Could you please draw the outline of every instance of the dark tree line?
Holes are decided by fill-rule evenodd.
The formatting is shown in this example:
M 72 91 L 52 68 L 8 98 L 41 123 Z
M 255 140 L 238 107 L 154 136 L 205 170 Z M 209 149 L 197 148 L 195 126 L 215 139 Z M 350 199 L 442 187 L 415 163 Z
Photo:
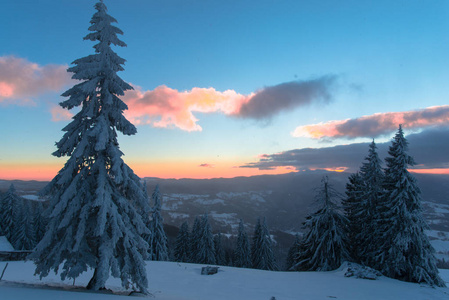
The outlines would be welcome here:
M 408 153 L 408 143 L 400 126 L 389 148 L 386 167 L 382 168 L 374 141 L 370 144 L 368 155 L 357 173 L 351 175 L 346 186 L 346 195 L 344 199 L 333 190 L 325 178 L 317 194 L 319 209 L 307 217 L 304 226 L 306 233 L 301 240 L 298 236 L 289 252 L 287 259 L 287 268 L 291 270 L 330 270 L 338 268 L 345 259 L 379 270 L 386 276 L 406 281 L 424 283 L 439 286 L 446 286 L 439 276 L 433 249 L 425 232 L 428 227 L 422 215 L 421 200 L 421 193 L 416 180 L 407 169 L 416 163 Z
M 42 238 L 45 232 L 46 218 L 43 213 L 44 211 L 44 206 L 42 202 L 30 200 L 19 196 L 16 191 L 14 185 L 11 184 L 10 188 L 2 195 L 0 195 L 0 235 L 6 236 L 9 242 L 11 243 L 15 250 L 33 250 L 37 244 Z
M 272 240 L 269 234 L 265 219 L 262 224 L 259 218 L 252 239 L 252 244 L 250 245 L 248 236 L 245 230 L 243 220 L 240 221 L 237 239 L 233 250 L 231 254 L 227 253 L 222 245 L 222 237 L 221 233 L 213 234 L 209 221 L 208 215 L 206 214 L 201 217 L 196 217 L 190 232 L 187 221 L 182 224 L 175 242 L 174 255 L 174 260 L 180 262 L 184 262 L 204 264 L 209 264 L 226 265 L 245 268 L 252 268 L 268 270 L 276 270 L 277 268 L 274 258 L 272 248 Z

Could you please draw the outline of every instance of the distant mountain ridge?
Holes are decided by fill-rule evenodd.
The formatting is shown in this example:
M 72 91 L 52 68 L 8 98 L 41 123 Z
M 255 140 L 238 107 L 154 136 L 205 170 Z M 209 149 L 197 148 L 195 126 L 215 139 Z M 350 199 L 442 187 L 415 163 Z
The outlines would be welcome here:
M 147 185 L 148 194 L 151 194 L 155 186 L 159 184 L 163 197 L 162 215 L 166 224 L 178 228 L 184 221 L 188 221 L 191 226 L 195 217 L 205 213 L 209 214 L 212 227 L 215 232 L 219 231 L 228 235 L 236 234 L 239 220 L 243 219 L 247 228 L 248 233 L 252 234 L 253 227 L 258 217 L 266 217 L 270 231 L 274 233 L 274 238 L 286 248 L 294 237 L 288 235 L 301 231 L 302 223 L 308 213 L 314 210 L 314 204 L 315 189 L 320 183 L 323 176 L 328 176 L 330 183 L 344 196 L 345 187 L 349 173 L 342 173 L 322 171 L 309 171 L 277 175 L 264 175 L 248 177 L 204 179 L 164 179 L 148 177 L 143 179 Z M 439 244 L 434 247 L 444 254 L 439 256 L 449 260 L 449 175 L 413 174 L 417 179 L 422 192 L 424 214 L 431 228 L 429 234 L 432 239 L 438 240 Z M 19 194 L 29 197 L 36 194 L 45 186 L 46 182 L 32 181 L 2 181 L 0 183 L 0 191 L 5 191 L 13 182 Z

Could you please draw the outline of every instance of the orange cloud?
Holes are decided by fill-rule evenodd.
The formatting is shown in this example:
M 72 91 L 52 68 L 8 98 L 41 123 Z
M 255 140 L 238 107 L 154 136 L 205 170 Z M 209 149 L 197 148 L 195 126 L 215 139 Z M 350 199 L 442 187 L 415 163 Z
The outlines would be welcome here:
M 432 168 L 430 169 L 409 169 L 409 171 L 413 173 L 424 174 L 434 174 L 445 175 L 449 175 L 449 168 Z
M 50 91 L 60 91 L 62 87 L 70 83 L 70 74 L 66 72 L 67 66 L 61 65 L 50 65 L 41 66 L 35 63 L 30 62 L 25 59 L 12 56 L 4 56 L 0 58 L 0 103 L 13 104 L 35 104 L 30 98 L 43 94 Z
M 315 139 L 326 138 L 347 138 L 368 137 L 372 138 L 390 133 L 396 130 L 401 123 L 406 129 L 422 128 L 445 125 L 449 125 L 449 105 L 442 106 L 436 106 L 414 111 L 398 112 L 379 113 L 354 119 L 331 121 L 324 123 L 302 126 L 296 128 L 291 134 L 295 137 L 306 137 Z

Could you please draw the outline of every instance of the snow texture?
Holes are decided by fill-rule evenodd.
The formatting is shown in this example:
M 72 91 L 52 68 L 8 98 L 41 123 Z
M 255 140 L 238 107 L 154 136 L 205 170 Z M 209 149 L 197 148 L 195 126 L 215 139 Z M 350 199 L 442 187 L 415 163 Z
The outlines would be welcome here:
M 328 272 L 274 272 L 241 268 L 220 267 L 218 273 L 212 276 L 204 276 L 200 274 L 202 265 L 169 262 L 149 261 L 147 265 L 146 273 L 150 282 L 149 291 L 153 296 L 148 299 L 166 300 L 268 300 L 274 297 L 279 300 L 294 300 L 303 299 L 312 300 L 333 299 L 356 300 L 396 300 L 400 299 L 415 300 L 448 300 L 449 288 L 434 288 L 424 285 L 400 281 L 381 276 L 376 280 L 361 280 L 354 277 L 349 278 L 345 277 L 346 268 Z M 0 299 L 5 300 L 42 300 L 53 299 L 76 300 L 105 300 L 124 299 L 122 295 L 126 295 L 119 279 L 110 278 L 107 282 L 106 287 L 116 293 L 104 292 L 89 293 L 84 287 L 92 275 L 92 269 L 77 278 L 73 286 L 73 280 L 61 281 L 58 276 L 50 275 L 42 280 L 33 275 L 34 269 L 32 262 L 10 262 L 0 285 Z M 440 270 L 445 281 L 449 282 L 449 270 Z M 6 262 L 0 262 L 0 271 L 4 268 Z

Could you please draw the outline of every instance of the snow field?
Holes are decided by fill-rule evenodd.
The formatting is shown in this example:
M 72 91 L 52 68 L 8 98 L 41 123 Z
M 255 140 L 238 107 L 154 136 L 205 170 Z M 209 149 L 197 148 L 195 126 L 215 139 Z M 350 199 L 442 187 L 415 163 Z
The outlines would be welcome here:
M 149 291 L 154 295 L 148 299 L 168 300 L 269 300 L 274 296 L 278 300 L 297 300 L 301 299 L 314 300 L 322 299 L 367 300 L 395 300 L 399 299 L 416 300 L 445 300 L 449 299 L 449 288 L 433 288 L 425 285 L 403 282 L 383 277 L 375 281 L 344 277 L 345 269 L 327 272 L 276 272 L 226 267 L 221 266 L 217 275 L 200 275 L 202 265 L 170 262 L 150 261 L 146 264 L 149 283 Z M 123 291 L 119 279 L 111 278 L 107 281 L 107 287 L 120 295 L 88 292 L 82 288 L 89 280 L 93 272 L 88 272 L 77 278 L 74 287 L 73 280 L 61 281 L 58 275 L 52 273 L 41 281 L 33 275 L 35 266 L 32 262 L 10 262 L 2 281 L 0 281 L 0 300 L 21 300 L 60 299 L 69 300 L 82 298 L 84 300 L 123 299 Z M 440 276 L 449 284 L 449 270 L 441 270 Z M 0 272 L 4 267 L 7 262 L 0 262 Z

